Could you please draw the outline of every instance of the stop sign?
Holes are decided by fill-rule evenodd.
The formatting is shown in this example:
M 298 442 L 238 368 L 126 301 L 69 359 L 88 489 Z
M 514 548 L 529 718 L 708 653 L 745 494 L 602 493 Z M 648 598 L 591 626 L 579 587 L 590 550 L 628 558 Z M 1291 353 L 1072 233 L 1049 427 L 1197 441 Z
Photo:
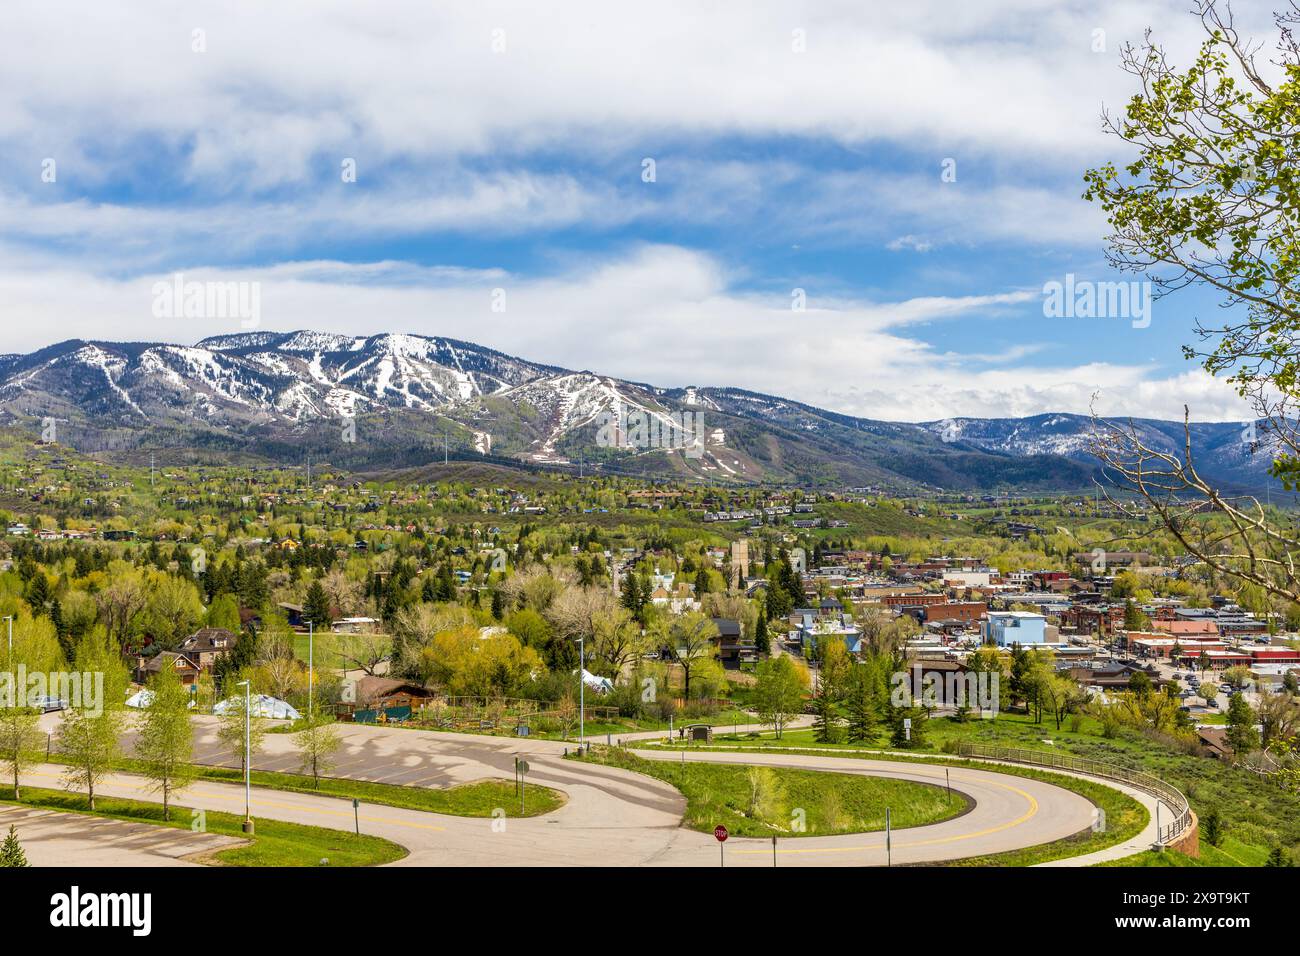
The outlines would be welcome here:
M 725 842 L 728 838 L 729 834 L 727 828 L 723 825 L 717 825 L 713 832 L 715 837 L 718 842 Z

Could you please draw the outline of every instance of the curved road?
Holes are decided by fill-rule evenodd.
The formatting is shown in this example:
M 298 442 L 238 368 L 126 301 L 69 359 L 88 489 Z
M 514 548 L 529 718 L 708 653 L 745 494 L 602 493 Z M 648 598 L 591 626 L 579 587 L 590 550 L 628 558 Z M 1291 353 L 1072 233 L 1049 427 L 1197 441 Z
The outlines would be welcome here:
M 442 787 L 489 777 L 512 779 L 515 756 L 524 756 L 530 764 L 529 782 L 562 790 L 569 799 L 564 807 L 546 816 L 523 819 L 464 818 L 377 806 L 361 808 L 362 829 L 409 847 L 406 865 L 718 865 L 719 851 L 713 836 L 680 827 L 686 801 L 672 786 L 632 772 L 564 759 L 565 743 L 345 724 L 339 726 L 345 742 L 332 775 L 406 785 Z M 933 863 L 1047 843 L 1085 830 L 1094 825 L 1094 805 L 1077 794 L 1043 782 L 990 770 L 829 756 L 762 753 L 685 752 L 684 760 L 793 767 L 877 776 L 942 785 L 948 769 L 953 789 L 971 797 L 975 807 L 959 817 L 927 826 L 893 832 L 893 863 Z M 777 866 L 885 865 L 884 833 L 780 839 L 775 860 Z M 253 816 L 345 829 L 353 827 L 351 803 L 333 798 L 253 788 Z M 202 781 L 187 790 L 179 801 L 188 807 L 243 812 L 243 787 Z M 734 838 L 726 844 L 726 865 L 773 866 L 771 840 Z M 299 771 L 290 736 L 268 733 L 263 754 L 254 758 L 256 769 Z M 196 759 L 207 764 L 235 765 L 215 740 L 215 721 L 196 717 Z M 152 800 L 139 779 L 120 773 L 104 784 L 103 793 Z M 32 770 L 31 784 L 57 787 L 58 767 L 45 766 Z M 683 760 L 683 753 L 641 752 L 648 759 Z

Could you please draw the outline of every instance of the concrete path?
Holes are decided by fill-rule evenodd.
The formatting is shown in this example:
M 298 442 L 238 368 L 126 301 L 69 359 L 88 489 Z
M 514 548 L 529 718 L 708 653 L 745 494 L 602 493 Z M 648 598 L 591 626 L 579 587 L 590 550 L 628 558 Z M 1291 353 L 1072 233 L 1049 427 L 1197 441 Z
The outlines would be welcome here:
M 361 808 L 361 829 L 411 848 L 404 865 L 719 865 L 719 850 L 711 834 L 681 828 L 685 799 L 671 786 L 636 773 L 563 758 L 565 743 L 358 725 L 339 725 L 345 743 L 334 776 L 437 788 L 490 777 L 513 779 L 514 758 L 522 755 L 531 765 L 528 781 L 564 791 L 568 803 L 553 813 L 530 819 L 463 818 L 375 806 Z M 945 786 L 947 770 L 953 788 L 974 800 L 974 810 L 952 820 L 893 833 L 893 863 L 931 863 L 1037 845 L 1087 830 L 1093 823 L 1093 804 L 1078 795 L 1046 783 L 982 769 L 953 768 L 875 759 L 768 753 L 726 753 L 685 751 L 686 760 L 720 763 L 757 764 L 872 775 Z M 778 866 L 885 865 L 887 858 L 883 833 L 829 837 L 781 838 L 774 860 Z M 351 803 L 334 798 L 253 788 L 253 816 L 345 829 L 353 828 Z M 244 790 L 236 784 L 197 782 L 177 800 L 183 806 L 243 813 Z M 256 769 L 296 771 L 299 764 L 290 735 L 268 734 L 264 753 L 253 760 Z M 773 866 L 770 839 L 731 839 L 726 846 L 727 865 Z M 212 718 L 197 718 L 197 755 L 202 762 L 235 766 L 234 758 L 218 745 Z M 103 794 L 156 801 L 136 776 L 116 774 L 102 785 Z M 57 788 L 61 774 L 57 766 L 33 768 L 29 783 Z M 641 752 L 649 759 L 683 759 L 683 751 Z
M 11 805 L 0 805 L 0 835 L 6 835 L 12 824 L 28 862 L 34 866 L 116 867 L 139 866 L 164 867 L 201 865 L 186 858 L 242 843 L 239 838 L 141 823 L 114 820 L 82 814 Z

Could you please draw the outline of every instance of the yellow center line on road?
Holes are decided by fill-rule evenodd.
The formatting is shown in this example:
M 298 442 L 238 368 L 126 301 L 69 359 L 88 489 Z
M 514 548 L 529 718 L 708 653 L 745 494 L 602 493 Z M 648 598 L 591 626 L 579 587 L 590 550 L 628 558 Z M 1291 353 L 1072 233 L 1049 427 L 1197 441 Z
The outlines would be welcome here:
M 353 814 L 343 811 L 264 799 L 252 799 L 251 807 L 262 807 L 288 809 L 304 813 L 345 818 L 352 818 Z M 385 817 L 379 817 L 363 814 L 359 817 L 362 821 L 389 824 L 408 828 L 445 832 L 447 827 Z M 236 804 L 242 803 L 242 797 L 214 791 L 200 787 L 193 788 L 190 792 L 213 800 Z M 126 783 L 117 782 L 111 785 L 143 795 L 148 795 L 152 793 L 148 788 Z M 62 779 L 62 774 L 52 774 L 39 771 L 30 771 L 28 775 L 53 779 Z M 347 799 L 326 797 L 326 799 Z M 493 818 L 480 818 L 488 821 Z
M 957 842 L 989 835 L 1021 825 L 1036 815 L 1039 809 L 1039 803 L 1032 795 L 1023 790 L 1009 785 L 985 781 L 991 785 L 1001 787 L 1024 797 L 1029 804 L 1029 810 L 1017 819 L 1006 823 L 965 834 L 927 840 L 894 844 L 899 848 L 917 847 Z M 779 849 L 775 852 L 786 854 L 803 854 L 865 851 L 882 849 L 884 845 L 883 839 L 879 844 L 871 846 L 789 849 Z M 765 849 L 742 850 L 738 849 L 732 851 L 739 854 L 767 854 L 772 851 Z

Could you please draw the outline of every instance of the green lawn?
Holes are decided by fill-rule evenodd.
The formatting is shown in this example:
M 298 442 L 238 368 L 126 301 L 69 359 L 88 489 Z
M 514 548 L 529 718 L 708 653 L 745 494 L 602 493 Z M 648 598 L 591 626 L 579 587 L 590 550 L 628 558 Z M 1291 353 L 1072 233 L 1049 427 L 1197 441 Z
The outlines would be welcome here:
M 524 811 L 521 815 L 519 794 L 512 780 L 489 779 L 442 789 L 405 786 L 337 778 L 321 778 L 317 788 L 309 776 L 253 770 L 251 778 L 252 785 L 266 788 L 360 800 L 367 803 L 466 817 L 491 817 L 496 809 L 503 809 L 506 817 L 535 816 L 555 811 L 565 803 L 565 794 L 550 788 L 529 783 L 525 788 Z M 243 774 L 237 769 L 204 766 L 199 769 L 200 779 L 242 782 Z
M 1211 846 L 1202 839 L 1200 843 L 1200 857 L 1192 857 L 1172 850 L 1158 851 L 1151 850 L 1102 865 L 1109 867 L 1168 867 L 1185 868 L 1208 867 L 1264 867 L 1269 855 L 1267 848 L 1245 843 L 1230 837 L 1224 837 L 1220 847 Z
M 585 723 L 585 737 L 597 740 L 608 737 L 615 743 L 620 735 L 662 730 L 667 737 L 669 722 L 650 718 L 618 718 L 611 719 L 588 719 Z M 753 715 L 737 709 L 727 709 L 711 715 L 674 718 L 673 728 L 689 724 L 705 724 L 721 728 L 731 725 L 754 724 L 756 720 Z M 443 732 L 515 737 L 514 721 L 507 719 L 500 726 L 493 728 L 463 727 L 439 727 L 414 721 L 401 725 L 388 725 Z M 566 736 L 560 730 L 538 729 L 536 721 L 532 721 L 532 731 L 528 737 L 537 739 L 577 741 L 579 737 L 576 718 L 573 730 Z
M 996 772 L 1039 780 L 1079 793 L 1105 812 L 1106 830 L 1083 832 L 1054 842 L 1020 850 L 963 859 L 951 865 L 974 866 L 1028 866 L 1098 851 L 1129 839 L 1142 831 L 1149 821 L 1149 812 L 1134 799 L 1104 784 L 1014 764 L 1003 764 L 996 767 Z M 784 752 L 820 756 L 863 757 L 988 770 L 989 764 L 954 758 L 940 759 L 932 756 L 877 752 L 869 754 L 855 753 L 845 747 L 830 750 L 793 748 Z M 696 745 L 693 749 L 706 751 L 743 752 L 752 748 L 724 744 L 711 746 Z
M 892 826 L 897 829 L 933 823 L 964 813 L 969 803 L 957 793 L 950 797 L 943 787 L 874 777 L 787 768 L 749 768 L 741 766 L 646 760 L 623 748 L 598 747 L 582 759 L 639 772 L 674 785 L 688 799 L 684 825 L 706 832 L 723 823 L 733 835 L 753 837 L 781 836 L 794 837 L 884 830 L 886 807 L 890 808 Z
M 258 818 L 250 843 L 217 851 L 204 861 L 218 865 L 273 867 L 326 865 L 336 867 L 370 866 L 396 861 L 407 855 L 407 849 L 397 844 L 378 837 Z M 85 795 L 24 786 L 21 805 L 182 829 L 191 828 L 191 812 L 183 806 L 173 806 L 171 821 L 163 821 L 161 804 L 97 796 L 95 811 L 88 810 Z M 241 816 L 209 810 L 204 816 L 207 832 L 244 838 Z M 13 804 L 13 788 L 0 788 L 0 801 Z
M 309 657 L 309 644 L 314 666 L 323 669 L 343 670 L 356 668 L 356 664 L 345 659 L 339 651 L 348 649 L 350 644 L 360 646 L 364 643 L 374 640 L 372 636 L 337 633 L 330 631 L 317 631 L 309 643 L 308 634 L 295 634 L 293 640 L 294 655 L 306 664 Z M 385 652 L 390 645 L 388 638 L 380 638 L 380 646 Z
M 1300 859 L 1300 793 L 1285 790 L 1247 770 L 1191 752 L 1175 741 L 1154 739 L 1127 728 L 1111 739 L 1102 736 L 1100 723 L 1083 717 L 1073 731 L 1068 720 L 1060 730 L 1047 718 L 1041 725 L 1022 713 L 1001 712 L 995 720 L 972 719 L 963 723 L 943 716 L 926 723 L 926 746 L 914 752 L 920 754 L 942 752 L 945 745 L 967 742 L 1067 753 L 1153 774 L 1181 790 L 1201 818 L 1216 808 L 1224 821 L 1226 830 L 1245 844 L 1260 846 L 1279 844 Z M 719 734 L 714 744 L 734 749 L 813 748 L 826 752 L 890 747 L 883 726 L 873 741 L 839 745 L 815 743 L 812 730 L 786 731 L 779 742 L 769 730 L 758 737 Z
M 519 795 L 512 780 L 488 779 L 446 788 L 415 787 L 322 776 L 317 787 L 310 776 L 298 774 L 254 770 L 251 775 L 251 785 L 264 788 L 360 800 L 365 803 L 466 817 L 490 817 L 497 808 L 504 810 L 507 817 L 536 816 L 554 811 L 566 802 L 565 794 L 550 788 L 531 784 L 526 787 L 524 807 L 521 815 Z M 240 769 L 196 764 L 198 779 L 242 784 L 244 776 Z M 117 769 L 130 773 L 141 773 L 141 763 L 131 758 L 123 758 L 115 763 Z

